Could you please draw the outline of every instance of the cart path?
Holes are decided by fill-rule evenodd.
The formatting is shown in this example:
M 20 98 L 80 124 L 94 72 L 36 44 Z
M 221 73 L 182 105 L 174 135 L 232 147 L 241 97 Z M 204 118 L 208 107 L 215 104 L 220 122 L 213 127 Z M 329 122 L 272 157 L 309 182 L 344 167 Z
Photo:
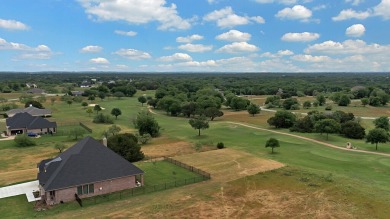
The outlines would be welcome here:
M 234 122 L 224 122 L 222 123 L 226 123 L 238 125 L 258 130 L 270 132 L 278 134 L 284 135 L 301 139 L 316 143 L 329 147 L 334 148 L 340 150 L 362 153 L 380 155 L 390 157 L 390 154 L 386 153 L 376 152 L 362 150 L 356 149 L 349 149 L 341 147 L 328 143 L 320 141 L 314 139 L 301 136 L 289 133 L 282 132 L 268 129 L 258 127 L 242 123 Z
M 219 123 L 225 123 L 239 125 L 245 127 L 263 131 L 271 132 L 274 133 L 288 136 L 293 137 L 312 142 L 320 144 L 329 147 L 340 150 L 353 152 L 369 154 L 380 155 L 388 157 L 390 157 L 390 154 L 386 153 L 377 152 L 361 150 L 357 149 L 349 149 L 341 147 L 328 143 L 320 141 L 314 139 L 301 136 L 289 133 L 282 132 L 258 127 L 251 125 L 243 123 L 233 122 L 227 121 L 225 122 L 216 122 Z M 157 115 L 161 115 L 153 111 L 151 107 L 148 107 L 148 111 L 153 114 Z

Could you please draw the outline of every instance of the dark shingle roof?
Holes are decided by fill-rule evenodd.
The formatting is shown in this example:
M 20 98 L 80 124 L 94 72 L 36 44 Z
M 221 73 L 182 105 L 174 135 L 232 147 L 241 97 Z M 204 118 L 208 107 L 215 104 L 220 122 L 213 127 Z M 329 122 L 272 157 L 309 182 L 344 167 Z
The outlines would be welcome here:
M 6 120 L 6 126 L 10 129 L 16 129 L 20 128 L 35 129 L 49 128 L 53 128 L 57 127 L 56 122 L 51 122 L 41 117 L 35 116 L 33 116 L 26 112 L 22 113 L 18 113 L 13 116 L 14 117 L 8 118 Z
M 33 116 L 44 116 L 51 115 L 51 113 L 52 113 L 50 109 L 41 109 L 31 106 L 28 107 L 24 109 L 13 109 L 6 112 L 6 115 L 7 113 L 8 117 L 11 117 L 18 113 L 21 113 L 26 112 Z
M 101 181 L 145 173 L 140 169 L 96 140 L 90 137 L 86 137 L 53 159 L 49 160 L 43 160 L 39 165 L 40 170 L 38 176 L 39 183 L 47 191 L 57 190 L 62 188 L 66 188 Z

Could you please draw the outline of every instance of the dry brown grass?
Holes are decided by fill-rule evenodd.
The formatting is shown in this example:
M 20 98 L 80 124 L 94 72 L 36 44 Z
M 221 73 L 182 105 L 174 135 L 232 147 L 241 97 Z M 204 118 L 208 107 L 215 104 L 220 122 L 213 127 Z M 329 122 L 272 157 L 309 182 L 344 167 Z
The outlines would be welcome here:
M 262 126 L 267 126 L 267 121 L 270 117 L 274 116 L 274 113 L 272 112 L 261 111 L 260 114 L 258 114 L 254 116 L 250 115 L 247 111 L 240 111 L 236 112 L 232 111 L 224 111 L 224 116 L 218 120 L 221 121 L 225 121 L 238 122 L 252 124 Z

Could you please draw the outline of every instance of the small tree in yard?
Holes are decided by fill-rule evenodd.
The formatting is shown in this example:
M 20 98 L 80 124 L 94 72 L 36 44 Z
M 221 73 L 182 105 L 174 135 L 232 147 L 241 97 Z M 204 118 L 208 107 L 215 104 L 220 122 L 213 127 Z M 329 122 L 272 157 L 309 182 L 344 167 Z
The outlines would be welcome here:
M 361 101 L 362 105 L 365 106 L 369 104 L 369 99 L 367 98 L 362 98 Z
M 374 129 L 369 131 L 369 132 L 366 137 L 366 142 L 377 145 L 376 146 L 376 151 L 378 147 L 378 143 L 385 143 L 389 141 L 390 140 L 389 135 L 386 130 L 385 130 L 381 128 L 376 128 Z
M 98 113 L 98 112 L 102 110 L 102 108 L 100 106 L 96 104 L 94 107 L 94 112 L 95 110 L 97 115 Z
M 68 100 L 66 101 L 70 108 L 70 105 L 74 102 L 72 100 Z
M 87 102 L 82 102 L 81 106 L 82 105 L 85 109 L 88 105 L 88 103 Z
M 66 147 L 65 144 L 61 143 L 62 142 L 57 142 L 54 146 L 55 149 L 59 150 L 59 153 L 62 153 Z
M 140 96 L 139 95 L 138 100 L 142 105 L 143 107 L 143 104 L 147 102 L 147 98 L 144 96 Z
M 141 151 L 141 147 L 138 145 L 138 141 L 137 137 L 132 134 L 128 133 L 124 133 L 109 137 L 107 140 L 108 144 L 108 147 L 120 155 L 127 160 L 131 162 L 135 162 L 143 159 L 145 154 Z
M 113 108 L 111 111 L 111 115 L 115 116 L 116 120 L 118 116 L 122 114 L 121 110 L 118 108 Z
M 266 147 L 270 147 L 272 148 L 272 152 L 270 153 L 274 153 L 274 148 L 279 147 L 280 147 L 279 141 L 278 140 L 274 138 L 269 138 L 271 139 L 267 140 L 265 147 L 268 148 Z
M 89 107 L 86 111 L 89 115 L 90 116 L 93 112 L 94 111 L 90 108 Z
M 113 135 L 117 135 L 121 130 L 121 129 L 118 125 L 117 127 L 114 123 L 114 125 L 110 126 L 108 130 L 108 132 L 112 134 Z
M 333 119 L 323 119 L 315 123 L 314 128 L 316 131 L 322 134 L 322 133 L 326 133 L 327 135 L 326 139 L 328 140 L 328 134 L 331 133 L 339 133 L 341 128 L 339 123 Z
M 200 136 L 200 131 L 201 129 L 205 129 L 209 128 L 209 126 L 207 118 L 205 116 L 202 116 L 192 119 L 189 120 L 189 124 L 195 129 L 198 129 L 198 136 Z
M 305 109 L 309 109 L 311 106 L 312 105 L 310 101 L 305 101 L 303 104 L 303 108 Z
M 218 144 L 217 142 L 217 147 L 218 149 L 222 149 L 225 148 L 224 143 L 223 142 L 219 142 Z
M 320 94 L 316 96 L 316 100 L 318 101 L 319 106 L 323 106 L 326 102 L 326 99 L 324 95 L 322 94 Z
M 156 137 L 160 135 L 159 134 L 160 127 L 154 117 L 148 112 L 142 111 L 137 116 L 133 121 L 134 125 L 138 130 L 140 135 L 143 135 L 147 133 L 151 135 L 152 137 Z
M 141 144 L 145 144 L 149 142 L 152 138 L 153 137 L 149 134 L 148 133 L 141 135 L 137 134 L 136 136 L 138 139 L 138 140 Z
M 252 115 L 253 116 L 255 116 L 255 114 L 259 114 L 260 112 L 260 107 L 258 105 L 251 103 L 253 104 L 250 104 L 247 108 L 248 113 Z
M 14 140 L 16 144 L 16 146 L 21 147 L 25 147 L 34 146 L 36 145 L 35 140 L 34 142 L 31 138 L 24 134 L 19 134 L 21 135 L 17 135 Z
M 85 133 L 85 130 L 83 128 L 79 127 L 76 127 L 72 129 L 69 132 L 69 137 L 73 137 L 74 140 L 78 140 L 77 139 L 82 137 Z
M 390 130 L 390 126 L 389 119 L 387 116 L 382 116 L 374 120 L 374 124 L 376 128 L 381 128 L 387 131 L 389 131 Z
M 204 112 L 205 116 L 209 117 L 212 122 L 214 119 L 214 118 L 223 116 L 224 114 L 224 113 L 215 107 L 209 107 L 204 110 Z

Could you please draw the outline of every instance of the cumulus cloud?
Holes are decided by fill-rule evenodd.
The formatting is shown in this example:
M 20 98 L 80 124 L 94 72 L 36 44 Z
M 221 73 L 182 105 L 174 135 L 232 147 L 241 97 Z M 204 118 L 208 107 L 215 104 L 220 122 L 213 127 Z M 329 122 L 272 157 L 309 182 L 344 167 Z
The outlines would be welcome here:
M 382 16 L 385 20 L 390 19 L 390 0 L 382 0 L 378 5 L 373 8 L 373 14 L 377 16 Z
M 204 37 L 200 35 L 196 34 L 195 34 L 193 35 L 192 35 L 184 37 L 178 37 L 176 38 L 176 42 L 181 43 L 190 43 L 197 40 L 202 40 Z
M 305 53 L 311 53 L 334 54 L 380 54 L 385 55 L 385 53 L 390 55 L 390 45 L 381 45 L 373 43 L 374 44 L 368 44 L 362 40 L 347 40 L 343 42 L 326 41 L 322 43 L 311 45 L 305 49 Z
M 290 8 L 285 8 L 279 11 L 275 16 L 278 18 L 282 19 L 295 20 L 308 21 L 308 19 L 312 16 L 312 12 L 304 6 L 300 5 L 295 5 L 294 7 Z
M 249 44 L 246 42 L 234 42 L 234 43 L 226 45 L 216 50 L 216 52 L 221 53 L 234 53 L 251 52 L 255 52 L 259 50 L 260 49 L 256 46 L 251 44 Z
M 184 53 L 176 53 L 170 56 L 164 56 L 159 58 L 158 61 L 169 62 L 178 62 L 191 61 L 192 59 L 193 58 L 189 55 Z
M 103 48 L 99 46 L 98 46 L 88 45 L 90 46 L 86 46 L 80 50 L 80 52 L 85 53 L 96 53 L 100 52 Z
M 167 5 L 165 0 L 125 0 L 98 1 L 94 0 L 77 0 L 85 8 L 85 12 L 93 18 L 99 21 L 125 21 L 131 24 L 144 24 L 155 21 L 160 22 L 159 30 L 183 30 L 188 29 L 192 26 L 189 21 L 180 17 L 175 4 Z
M 90 62 L 96 64 L 107 64 L 111 63 L 105 58 L 99 57 L 95 58 L 90 59 Z
M 0 28 L 6 29 L 9 30 L 27 30 L 30 28 L 27 25 L 19 21 L 13 20 L 8 20 L 0 19 Z
M 182 50 L 185 50 L 189 52 L 204 52 L 212 50 L 213 46 L 209 45 L 198 44 L 194 44 L 188 43 L 189 44 L 180 45 L 178 48 Z
M 352 37 L 360 37 L 364 34 L 366 30 L 364 26 L 365 25 L 359 24 L 355 24 L 351 26 L 346 29 L 346 35 Z
M 280 56 L 289 56 L 294 55 L 294 52 L 293 52 L 289 50 L 280 50 L 276 53 Z
M 234 42 L 238 42 L 249 41 L 251 38 L 251 34 L 242 32 L 237 30 L 228 30 L 230 31 L 221 34 L 217 36 L 216 37 L 217 40 L 222 40 Z
M 23 54 L 19 55 L 19 59 L 49 59 L 51 58 L 53 54 L 51 50 L 48 46 L 44 45 L 39 45 L 36 47 L 31 47 L 27 45 L 19 43 L 11 42 L 9 42 L 1 38 L 0 39 L 0 50 L 13 50 L 23 52 L 21 53 Z
M 288 5 L 296 4 L 300 1 L 298 0 L 254 0 L 258 3 L 265 4 L 272 3 L 276 3 Z M 305 1 L 301 1 L 304 2 L 308 2 L 308 0 L 303 0 Z
M 124 31 L 120 30 L 116 30 L 113 32 L 119 35 L 122 35 L 132 37 L 137 35 L 137 32 L 131 31 Z
M 234 13 L 233 9 L 230 7 L 225 7 L 225 8 L 218 10 L 216 10 L 206 15 L 203 19 L 206 21 L 212 22 L 216 22 L 217 26 L 223 28 L 233 27 L 236 26 L 249 24 L 252 20 L 258 23 L 265 23 L 265 20 L 260 16 L 251 17 L 245 16 L 240 16 Z
M 320 56 L 304 55 L 296 55 L 292 57 L 291 58 L 291 59 L 302 62 L 322 62 L 331 60 L 331 58 L 327 56 Z
M 363 0 L 344 0 L 348 3 L 352 3 L 352 5 L 356 6 L 362 3 L 363 2 L 365 1 Z
M 317 33 L 304 32 L 302 33 L 287 33 L 283 35 L 281 39 L 284 41 L 293 42 L 307 42 L 315 40 L 316 40 L 321 36 Z
M 115 54 L 128 59 L 135 60 L 150 59 L 151 57 L 151 55 L 149 53 L 142 51 L 134 49 L 121 49 L 117 51 L 112 54 Z
M 369 17 L 370 15 L 371 14 L 367 11 L 356 11 L 352 9 L 345 9 L 347 10 L 342 10 L 337 16 L 333 17 L 332 18 L 333 21 L 341 21 L 351 19 L 356 19 L 363 20 Z

